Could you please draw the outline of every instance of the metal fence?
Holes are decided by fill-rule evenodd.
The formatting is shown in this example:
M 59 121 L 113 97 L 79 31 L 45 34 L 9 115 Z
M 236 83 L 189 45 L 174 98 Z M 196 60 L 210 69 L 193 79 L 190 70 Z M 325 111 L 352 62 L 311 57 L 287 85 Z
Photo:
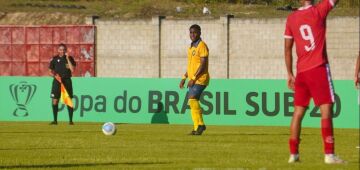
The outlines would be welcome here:
M 95 26 L 89 25 L 84 26 L 80 25 L 72 25 L 70 26 L 0 26 L 0 76 L 44 76 L 48 75 L 48 70 L 49 62 L 53 56 L 57 54 L 58 44 L 63 43 L 68 46 L 68 53 L 73 56 L 77 64 L 77 68 L 75 71 L 74 76 L 95 76 L 95 30 L 96 32 Z

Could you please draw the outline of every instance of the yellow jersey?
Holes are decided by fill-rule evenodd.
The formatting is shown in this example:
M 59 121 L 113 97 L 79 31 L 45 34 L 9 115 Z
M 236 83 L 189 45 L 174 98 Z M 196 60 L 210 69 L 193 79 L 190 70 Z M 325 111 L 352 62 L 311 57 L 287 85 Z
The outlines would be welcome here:
M 206 44 L 200 39 L 189 47 L 188 50 L 188 63 L 187 70 L 188 78 L 191 79 L 195 74 L 199 68 L 201 63 L 201 58 L 204 57 L 208 57 L 209 55 L 209 50 Z M 205 70 L 202 75 L 198 75 L 198 77 L 195 83 L 195 84 L 204 85 L 208 85 L 209 83 L 210 78 L 208 70 L 208 63 L 207 61 Z

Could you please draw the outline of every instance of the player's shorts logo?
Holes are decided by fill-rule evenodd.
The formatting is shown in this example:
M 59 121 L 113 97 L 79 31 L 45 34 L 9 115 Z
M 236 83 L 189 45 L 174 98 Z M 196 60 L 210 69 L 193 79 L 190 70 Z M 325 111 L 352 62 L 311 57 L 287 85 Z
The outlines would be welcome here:
M 15 102 L 17 106 L 18 107 L 14 110 L 13 115 L 17 117 L 25 117 L 29 115 L 26 105 L 30 102 L 35 93 L 37 88 L 36 85 L 32 84 L 28 84 L 27 82 L 23 81 L 17 84 L 11 84 L 9 87 L 9 89 L 13 99 Z

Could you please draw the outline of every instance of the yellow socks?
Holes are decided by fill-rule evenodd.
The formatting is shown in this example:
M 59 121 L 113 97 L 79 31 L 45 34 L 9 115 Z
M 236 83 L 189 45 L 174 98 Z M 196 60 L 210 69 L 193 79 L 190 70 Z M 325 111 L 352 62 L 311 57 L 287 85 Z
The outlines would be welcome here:
M 189 103 L 191 110 L 192 119 L 194 124 L 194 131 L 196 131 L 198 127 L 198 125 L 204 125 L 204 123 L 203 119 L 200 105 L 198 100 L 194 99 L 189 99 Z

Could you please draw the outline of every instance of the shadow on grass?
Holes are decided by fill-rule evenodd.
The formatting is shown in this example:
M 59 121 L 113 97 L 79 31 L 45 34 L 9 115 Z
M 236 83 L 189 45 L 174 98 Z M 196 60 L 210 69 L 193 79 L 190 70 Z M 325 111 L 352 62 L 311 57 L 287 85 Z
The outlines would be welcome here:
M 37 133 L 35 134 L 42 133 L 89 133 L 100 132 L 100 130 L 88 131 L 62 131 L 58 130 L 60 131 L 26 131 L 28 132 L 24 131 L 10 132 L 9 131 L 5 132 L 4 130 L 4 132 L 0 132 L 0 134 L 3 133 L 26 133 L 24 134 L 29 133 Z
M 4 151 L 8 150 L 15 151 L 21 151 L 36 150 L 76 150 L 91 149 L 99 149 L 97 148 L 0 148 L 0 150 L 4 150 Z
M 141 165 L 148 165 L 165 164 L 169 164 L 172 162 L 131 162 L 115 163 L 109 162 L 111 163 L 87 163 L 69 164 L 50 164 L 32 165 L 8 165 L 6 166 L 0 165 L 0 169 L 15 169 L 19 168 L 22 169 L 26 169 L 35 168 L 33 169 L 40 168 L 64 168 L 81 167 L 85 167 L 104 166 L 123 165 L 128 165 L 132 166 Z
M 288 136 L 291 134 L 287 133 L 210 133 L 205 135 L 209 136 Z M 304 136 L 318 135 L 319 134 L 300 134 Z

